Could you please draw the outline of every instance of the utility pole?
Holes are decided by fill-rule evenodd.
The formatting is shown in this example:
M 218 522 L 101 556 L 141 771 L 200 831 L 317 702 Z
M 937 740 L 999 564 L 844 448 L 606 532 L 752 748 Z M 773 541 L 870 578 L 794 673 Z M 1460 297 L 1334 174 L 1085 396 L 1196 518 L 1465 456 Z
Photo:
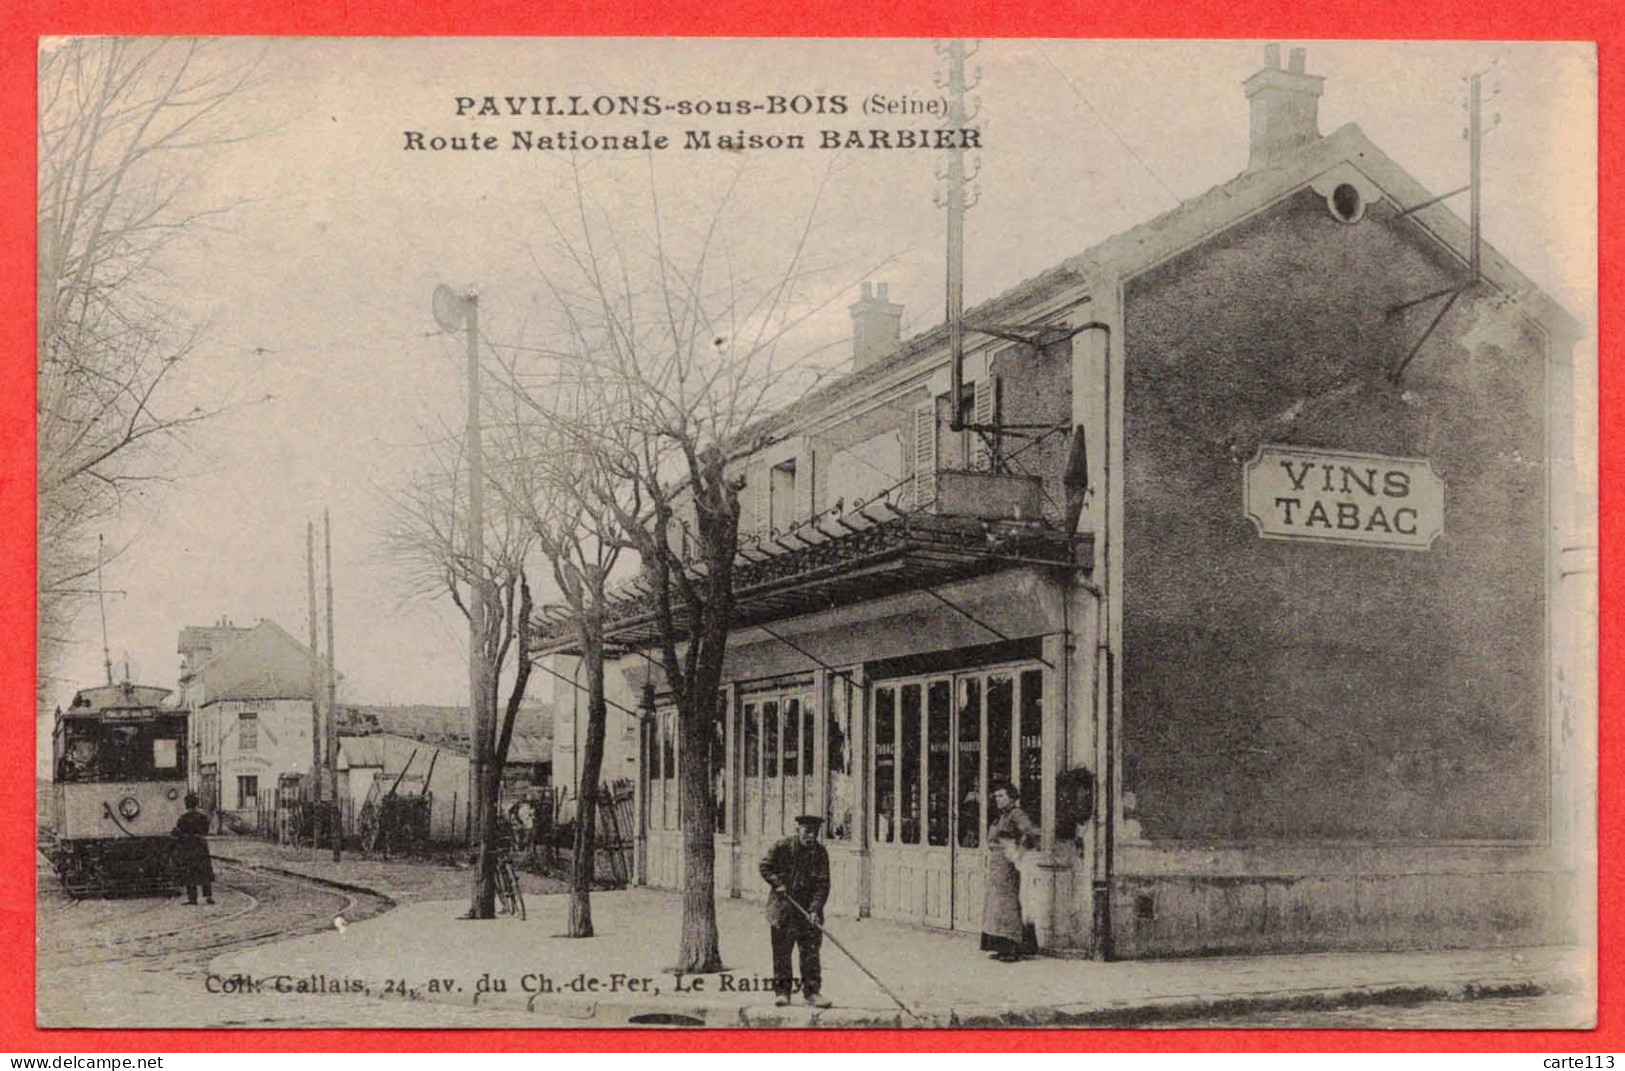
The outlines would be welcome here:
M 97 588 L 97 592 L 100 609 L 106 678 L 108 686 L 114 684 L 107 633 L 107 626 L 105 606 L 105 593 L 103 587 L 102 568 L 104 556 L 104 537 L 98 533 Z
M 967 172 L 965 160 L 965 134 L 974 116 L 967 104 L 967 92 L 976 85 L 966 78 L 966 61 L 976 50 L 967 48 L 963 41 L 955 40 L 937 48 L 947 59 L 947 76 L 938 75 L 938 85 L 947 91 L 947 125 L 955 138 L 947 151 L 946 168 L 936 175 L 945 185 L 936 193 L 936 204 L 946 209 L 946 323 L 948 327 L 951 371 L 949 424 L 952 431 L 963 431 L 964 421 L 962 417 L 964 348 L 963 327 L 963 281 L 965 212 L 975 204 L 975 197 L 967 198 L 966 186 L 975 176 L 975 171 Z
M 946 185 L 947 239 L 946 262 L 946 312 L 951 360 L 951 394 L 950 427 L 956 431 L 960 428 L 963 385 L 963 271 L 965 196 L 964 191 L 965 171 L 963 146 L 957 143 L 948 150 Z M 948 126 L 956 132 L 963 131 L 966 121 L 965 98 L 965 47 L 962 41 L 955 40 L 948 43 Z
M 307 521 L 307 584 L 310 661 L 309 681 L 312 707 L 312 756 L 310 785 L 313 817 L 318 816 L 321 798 L 322 738 L 318 638 L 318 615 L 316 593 L 313 522 Z M 319 817 L 313 825 L 313 838 L 319 838 Z
M 334 605 L 332 567 L 330 514 L 324 506 L 324 523 L 327 623 L 327 682 L 328 726 L 326 763 L 329 781 L 333 788 L 332 795 L 333 804 L 331 840 L 332 844 L 332 860 L 338 863 L 341 859 L 342 821 L 342 804 L 338 790 L 337 766 L 338 754 L 338 719 L 336 701 L 336 664 L 334 640 Z
M 1481 108 L 1481 74 L 1475 72 L 1470 79 L 1469 125 L 1470 165 L 1470 215 L 1471 247 L 1470 253 L 1471 285 L 1477 286 L 1481 278 L 1481 151 L 1483 138 Z
M 494 892 L 485 879 L 491 869 L 486 865 L 492 839 L 491 814 L 494 804 L 490 774 L 492 755 L 492 711 L 488 709 L 484 644 L 485 630 L 483 507 L 483 454 L 480 415 L 481 394 L 478 343 L 478 294 L 471 288 L 465 292 L 468 368 L 469 524 L 470 585 L 470 688 L 474 760 L 471 764 L 471 776 L 476 780 L 471 797 L 475 804 L 479 843 L 474 916 L 484 917 L 484 900 Z

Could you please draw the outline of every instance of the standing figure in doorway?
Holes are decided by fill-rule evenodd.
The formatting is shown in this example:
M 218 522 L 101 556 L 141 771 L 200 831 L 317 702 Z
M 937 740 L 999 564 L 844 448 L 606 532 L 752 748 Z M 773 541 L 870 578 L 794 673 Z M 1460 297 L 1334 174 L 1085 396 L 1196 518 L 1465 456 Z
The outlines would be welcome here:
M 1020 807 L 1018 791 L 1012 785 L 1000 783 L 991 794 L 997 813 L 989 828 L 986 848 L 988 869 L 982 921 L 981 948 L 999 962 L 1014 962 L 1037 951 L 1036 936 L 1033 926 L 1024 924 L 1021 913 L 1019 860 L 1023 852 L 1036 848 L 1039 842 L 1039 829 Z
M 197 905 L 198 887 L 202 887 L 205 903 L 213 905 L 212 886 L 214 879 L 211 858 L 206 838 L 209 831 L 209 820 L 199 809 L 198 795 L 188 793 L 184 801 L 187 810 L 178 820 L 171 834 L 175 841 L 172 857 L 176 880 L 185 888 L 187 905 Z
M 817 840 L 823 818 L 806 814 L 796 818 L 797 834 L 776 843 L 760 863 L 759 872 L 772 889 L 766 906 L 771 940 L 776 1005 L 790 1005 L 795 979 L 791 969 L 793 949 L 799 948 L 800 986 L 806 1003 L 815 1007 L 828 1008 L 832 1002 L 821 994 L 821 948 L 823 912 L 830 890 L 829 860 L 826 849 Z

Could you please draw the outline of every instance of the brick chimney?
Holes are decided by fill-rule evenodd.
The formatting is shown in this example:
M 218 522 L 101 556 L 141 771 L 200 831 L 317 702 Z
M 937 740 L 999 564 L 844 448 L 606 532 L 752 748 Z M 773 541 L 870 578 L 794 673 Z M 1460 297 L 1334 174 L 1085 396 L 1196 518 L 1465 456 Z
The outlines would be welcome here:
M 1318 100 L 1321 95 L 1324 78 L 1305 74 L 1305 49 L 1291 49 L 1288 68 L 1281 70 L 1279 44 L 1265 45 L 1265 67 L 1244 82 L 1244 92 L 1250 104 L 1250 142 L 1249 171 L 1274 165 L 1294 151 L 1319 139 L 1318 118 Z
M 900 340 L 900 323 L 903 307 L 888 300 L 888 283 L 880 283 L 872 287 L 869 281 L 861 283 L 861 299 L 849 306 L 853 327 L 854 372 L 860 370 L 874 363 L 897 348 Z

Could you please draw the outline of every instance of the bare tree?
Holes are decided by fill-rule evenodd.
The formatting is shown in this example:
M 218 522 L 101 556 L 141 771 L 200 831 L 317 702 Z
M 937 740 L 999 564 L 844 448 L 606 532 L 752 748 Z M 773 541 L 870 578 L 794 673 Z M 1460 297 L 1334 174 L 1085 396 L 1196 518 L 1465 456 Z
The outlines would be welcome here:
M 502 720 L 478 798 L 486 802 L 486 814 L 476 815 L 482 831 L 492 828 L 500 785 L 515 725 L 533 669 L 531 619 L 534 604 L 525 563 L 535 540 L 525 519 L 505 509 L 487 518 L 484 560 L 470 553 L 467 519 L 467 484 L 461 478 L 464 441 L 458 433 L 446 432 L 427 446 L 428 466 L 399 490 L 386 494 L 389 521 L 381 535 L 382 552 L 398 567 L 407 597 L 448 597 L 466 619 L 471 616 L 468 593 L 477 584 L 485 599 L 484 630 L 478 642 L 486 691 L 481 698 L 489 710 L 503 710 Z M 495 917 L 495 855 L 488 836 L 480 838 L 469 917 L 487 919 Z M 499 692 L 511 655 L 513 672 L 505 702 Z
M 573 840 L 569 937 L 594 936 L 590 896 L 595 877 L 597 813 L 607 723 L 605 619 L 610 580 L 624 549 L 614 515 L 604 504 L 617 493 L 607 482 L 593 445 L 599 433 L 595 420 L 601 396 L 579 380 L 546 393 L 509 391 L 512 424 L 498 437 L 497 482 L 508 510 L 526 521 L 568 610 L 575 644 L 586 671 L 587 733 L 579 771 Z M 503 363 L 508 384 L 518 384 L 517 361 Z
M 744 458 L 769 440 L 761 420 L 779 398 L 785 379 L 799 364 L 780 353 L 787 335 L 834 299 L 834 287 L 820 300 L 799 299 L 796 289 L 816 285 L 816 273 L 803 262 L 817 197 L 790 252 L 763 282 L 742 277 L 724 252 L 732 186 L 682 249 L 672 248 L 658 195 L 650 197 L 648 236 L 635 244 L 628 227 L 594 208 L 576 169 L 574 219 L 566 221 L 543 209 L 552 227 L 554 254 L 542 270 L 545 304 L 558 318 L 570 358 L 558 374 L 592 385 L 597 418 L 583 433 L 595 479 L 585 485 L 614 524 L 615 538 L 638 554 L 642 576 L 619 599 L 641 599 L 658 618 L 658 657 L 678 721 L 683 857 L 683 917 L 675 970 L 700 973 L 722 969 L 714 902 L 715 800 L 711 763 L 724 657 L 732 621 Z
M 164 448 L 225 407 L 225 400 L 189 398 L 183 371 L 199 352 L 200 334 L 161 295 L 164 258 L 182 241 L 196 236 L 232 205 L 199 206 L 187 187 L 203 153 L 242 136 L 233 128 L 244 96 L 258 82 L 259 56 L 215 57 L 221 46 L 198 40 L 83 38 L 45 44 L 40 55 L 38 117 L 37 479 L 40 681 L 47 680 L 97 564 L 92 539 L 97 524 L 118 509 L 127 495 L 168 478 Z

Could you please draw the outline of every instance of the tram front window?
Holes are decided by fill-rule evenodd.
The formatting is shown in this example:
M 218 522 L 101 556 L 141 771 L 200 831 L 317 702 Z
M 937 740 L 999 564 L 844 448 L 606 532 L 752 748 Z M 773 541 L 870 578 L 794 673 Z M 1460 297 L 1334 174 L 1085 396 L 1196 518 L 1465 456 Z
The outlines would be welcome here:
M 180 778 L 184 775 L 184 745 L 178 730 L 152 725 L 104 726 L 96 757 L 88 772 L 73 780 L 122 781 Z
M 93 735 L 70 735 L 66 740 L 57 764 L 55 780 L 61 782 L 95 781 L 98 773 L 97 761 L 98 753 L 97 744 Z

